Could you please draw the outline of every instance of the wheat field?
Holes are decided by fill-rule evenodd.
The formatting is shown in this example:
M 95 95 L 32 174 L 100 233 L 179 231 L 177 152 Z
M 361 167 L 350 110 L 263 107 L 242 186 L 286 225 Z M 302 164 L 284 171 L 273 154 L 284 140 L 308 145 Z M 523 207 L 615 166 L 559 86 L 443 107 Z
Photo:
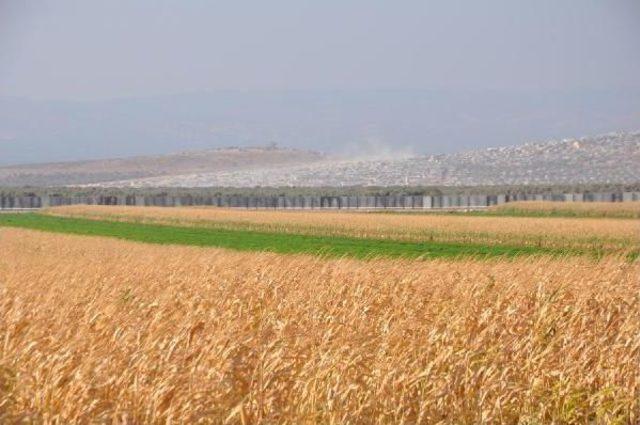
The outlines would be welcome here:
M 362 238 L 469 243 L 473 244 L 534 246 L 563 249 L 591 247 L 612 251 L 622 251 L 640 248 L 640 220 L 625 220 L 605 218 L 488 217 L 484 216 L 396 214 L 374 214 L 358 212 L 325 211 L 245 210 L 214 208 L 180 208 L 101 206 L 68 206 L 47 209 L 44 213 L 57 216 L 167 224 L 185 226 L 209 227 L 304 234 L 345 236 Z
M 0 423 L 86 424 L 201 423 L 454 424 L 497 423 L 638 423 L 640 415 L 640 263 L 611 257 L 596 261 L 580 258 L 551 259 L 543 257 L 484 261 L 332 260 L 307 256 L 233 252 L 220 249 L 148 245 L 109 239 L 62 235 L 0 228 Z
M 636 218 L 640 218 L 640 202 L 562 202 L 540 201 L 516 201 L 491 207 L 489 210 L 499 212 L 508 212 L 516 214 L 533 213 L 544 215 L 573 215 L 587 217 Z

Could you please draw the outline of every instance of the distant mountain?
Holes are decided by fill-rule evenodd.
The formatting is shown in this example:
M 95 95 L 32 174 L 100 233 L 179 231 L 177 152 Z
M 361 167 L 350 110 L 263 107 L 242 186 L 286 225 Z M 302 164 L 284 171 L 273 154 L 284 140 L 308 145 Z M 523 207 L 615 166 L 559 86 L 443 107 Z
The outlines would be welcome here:
M 302 164 L 311 164 L 326 159 L 325 155 L 316 152 L 294 149 L 279 148 L 273 146 L 262 148 L 228 148 L 152 156 L 144 156 L 116 159 L 64 162 L 0 167 L 0 186 L 54 186 L 86 184 L 109 181 L 181 174 L 190 174 L 208 172 L 242 171 L 247 169 L 295 166 Z
M 0 165 L 155 155 L 187 150 L 206 150 L 228 146 L 258 146 L 272 142 L 304 150 L 316 150 L 344 155 L 376 154 L 399 151 L 416 154 L 440 154 L 496 146 L 505 146 L 528 140 L 544 140 L 617 131 L 629 131 L 640 128 L 640 90 L 595 90 L 542 92 L 419 90 L 359 90 L 257 91 L 216 91 L 208 93 L 172 95 L 104 101 L 47 101 L 0 97 Z
M 453 154 L 359 160 L 328 160 L 301 164 L 289 167 L 261 167 L 241 170 L 232 169 L 206 173 L 176 175 L 112 182 L 94 185 L 105 187 L 242 187 L 290 186 L 307 187 L 332 186 L 431 186 L 546 185 L 601 184 L 640 184 L 640 133 L 616 133 L 599 136 L 476 150 Z

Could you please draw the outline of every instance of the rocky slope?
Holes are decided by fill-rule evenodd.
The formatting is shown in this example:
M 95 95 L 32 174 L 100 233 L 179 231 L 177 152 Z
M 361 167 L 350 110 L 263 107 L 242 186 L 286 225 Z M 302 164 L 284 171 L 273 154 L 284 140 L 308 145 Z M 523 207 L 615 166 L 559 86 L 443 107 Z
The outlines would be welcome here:
M 379 160 L 329 160 L 293 165 L 295 161 L 290 162 L 288 167 L 260 167 L 249 169 L 230 168 L 208 172 L 187 173 L 148 178 L 124 180 L 98 184 L 96 186 L 161 187 L 203 187 L 218 186 L 231 187 L 286 186 L 314 187 L 323 186 L 403 186 L 433 185 L 444 186 L 473 185 L 538 185 L 628 183 L 640 183 L 640 133 L 614 133 L 606 135 L 527 144 L 517 146 L 483 149 L 447 155 L 435 155 Z
M 0 167 L 0 186 L 23 186 L 27 185 L 38 186 L 78 185 L 95 183 L 108 184 L 113 181 L 143 179 L 150 177 L 164 179 L 168 176 L 204 173 L 241 172 L 248 169 L 280 167 L 290 165 L 311 164 L 325 159 L 325 155 L 315 152 L 303 150 L 267 147 L 265 148 L 229 148 L 153 156 L 145 156 L 117 159 L 51 163 Z

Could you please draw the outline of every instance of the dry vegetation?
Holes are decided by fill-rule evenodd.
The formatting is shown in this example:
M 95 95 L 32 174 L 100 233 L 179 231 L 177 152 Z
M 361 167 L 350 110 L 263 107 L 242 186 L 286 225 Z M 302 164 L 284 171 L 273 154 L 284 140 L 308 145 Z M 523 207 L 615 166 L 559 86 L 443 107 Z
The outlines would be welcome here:
M 46 213 L 53 215 L 191 226 L 196 226 L 310 234 L 418 241 L 460 242 L 467 243 L 536 246 L 565 249 L 591 247 L 613 250 L 637 249 L 640 245 L 640 220 L 565 218 L 497 217 L 450 215 L 376 214 L 357 212 L 323 211 L 292 211 L 236 210 L 216 208 L 183 208 L 91 206 L 68 206 L 48 209 Z
M 640 264 L 614 258 L 595 262 L 582 258 L 558 260 L 540 258 L 509 261 L 432 262 L 331 260 L 302 256 L 238 253 L 225 250 L 151 246 L 114 240 L 50 234 L 10 229 L 0 230 L 0 422 L 87 423 L 375 423 L 637 423 L 640 419 Z
M 177 153 L 164 155 L 66 162 L 17 165 L 0 167 L 0 186 L 42 186 L 95 183 L 126 179 L 137 179 L 155 176 L 164 176 L 208 172 L 241 171 L 249 169 L 300 165 L 318 162 L 326 159 L 325 155 L 315 152 L 295 149 L 265 148 L 256 147 L 252 148 L 227 148 Z
M 529 213 L 536 213 L 542 215 L 571 215 L 591 217 L 634 218 L 640 218 L 640 202 L 560 202 L 538 201 L 518 201 L 491 207 L 490 210 L 498 212 L 506 212 L 518 214 Z

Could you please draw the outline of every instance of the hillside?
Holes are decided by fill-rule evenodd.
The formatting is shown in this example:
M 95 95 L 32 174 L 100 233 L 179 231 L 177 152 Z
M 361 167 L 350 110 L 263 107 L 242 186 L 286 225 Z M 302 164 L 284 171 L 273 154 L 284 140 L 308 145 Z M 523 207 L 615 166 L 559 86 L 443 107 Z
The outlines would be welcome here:
M 248 169 L 276 167 L 295 164 L 309 164 L 325 159 L 324 155 L 316 152 L 293 149 L 286 149 L 271 147 L 257 148 L 228 148 L 153 156 L 144 156 L 116 159 L 49 163 L 0 167 L 0 186 L 22 186 L 26 185 L 41 186 L 74 185 L 113 181 L 185 174 L 186 175 L 205 172 L 236 172 Z
M 423 186 L 558 185 L 640 183 L 640 133 L 615 133 L 599 136 L 534 143 L 505 147 L 481 149 L 451 154 L 413 156 L 387 155 L 382 159 L 362 158 L 358 159 L 330 156 L 311 151 L 275 147 L 229 148 L 117 159 L 53 163 L 0 167 L 0 186 L 57 186 L 66 185 L 110 187 L 264 187 Z
M 538 185 L 636 183 L 640 182 L 640 133 L 617 133 L 599 136 L 527 144 L 511 147 L 491 148 L 446 155 L 432 155 L 404 158 L 369 160 L 326 160 L 284 168 L 266 167 L 250 169 L 229 169 L 212 172 L 206 172 L 126 180 L 100 184 L 96 186 L 151 187 L 231 187 L 288 186 L 310 187 L 329 186 L 451 186 L 500 185 Z

